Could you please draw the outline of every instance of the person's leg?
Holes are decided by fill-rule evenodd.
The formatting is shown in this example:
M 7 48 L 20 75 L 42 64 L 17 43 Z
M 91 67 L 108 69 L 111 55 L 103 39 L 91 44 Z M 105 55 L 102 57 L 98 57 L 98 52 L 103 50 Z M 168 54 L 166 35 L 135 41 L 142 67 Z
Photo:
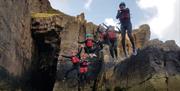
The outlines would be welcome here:
M 84 84 L 85 80 L 84 77 L 84 73 L 81 73 L 80 76 L 80 84 L 82 87 L 85 83 Z
M 118 44 L 117 46 L 118 42 L 117 44 L 117 39 L 115 39 L 114 44 L 114 50 L 116 58 L 118 57 L 117 48 Z
M 76 70 L 77 66 L 76 68 L 77 65 L 73 65 L 71 69 L 70 69 L 66 72 L 64 77 L 67 78 L 68 75 L 71 71 Z
M 75 67 L 75 68 L 77 75 L 78 77 L 80 72 L 79 73 L 80 68 L 78 63 Z
M 109 38 L 108 42 L 110 54 L 112 57 L 113 59 L 114 57 L 113 48 L 113 44 L 112 44 L 110 39 Z
M 87 81 L 87 71 L 84 75 L 85 81 Z
M 137 53 L 136 54 L 136 49 L 133 36 L 132 35 L 132 24 L 130 23 L 127 28 L 127 30 L 128 36 L 132 45 L 133 50 L 133 54 L 136 55 Z
M 85 79 L 85 74 L 83 72 L 82 77 L 82 82 L 84 85 Z
M 122 43 L 123 51 L 126 57 L 127 57 L 127 55 L 125 43 L 126 31 L 126 30 L 125 26 L 121 25 L 121 33 L 122 41 L 121 39 Z
M 82 73 L 80 73 L 79 76 L 79 83 L 81 87 L 82 84 Z
M 85 72 L 83 75 L 83 83 L 86 83 L 87 81 L 87 77 Z
M 133 36 L 132 35 L 132 24 L 129 24 L 127 28 L 127 30 L 128 36 L 132 45 L 133 49 L 135 49 L 135 45 Z
M 103 41 L 104 44 L 108 45 L 108 39 L 106 34 Z
M 79 71 L 78 78 L 78 91 L 82 90 L 81 89 L 81 84 L 80 79 L 81 81 L 81 75 Z

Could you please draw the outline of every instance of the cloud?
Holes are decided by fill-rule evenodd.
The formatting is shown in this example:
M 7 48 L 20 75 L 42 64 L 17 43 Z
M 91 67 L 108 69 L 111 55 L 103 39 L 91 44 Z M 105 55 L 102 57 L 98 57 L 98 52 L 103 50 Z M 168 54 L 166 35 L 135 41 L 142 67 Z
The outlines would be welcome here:
M 146 18 L 148 19 L 144 21 L 142 21 L 142 23 L 146 23 L 150 25 L 152 34 L 151 38 L 158 38 L 164 41 L 167 40 L 175 40 L 180 46 L 180 28 L 178 27 L 179 25 L 177 21 L 180 21 L 179 19 L 178 12 L 180 11 L 178 7 L 180 5 L 179 2 L 178 4 L 179 0 L 137 0 L 137 4 L 141 9 L 147 13 L 147 12 L 151 12 L 156 11 L 156 13 L 154 13 L 153 17 Z
M 118 22 L 114 21 L 113 18 L 106 18 L 104 22 L 106 23 L 104 24 L 116 26 Z
M 90 9 L 90 7 L 92 3 L 93 0 L 85 0 L 85 6 L 84 4 L 85 9 Z
M 119 21 L 116 21 L 112 18 L 106 18 L 104 21 L 105 24 L 109 26 L 109 25 L 116 26 L 115 28 L 115 30 L 118 30 L 116 27 L 119 27 L 120 29 L 120 25 L 118 25 Z

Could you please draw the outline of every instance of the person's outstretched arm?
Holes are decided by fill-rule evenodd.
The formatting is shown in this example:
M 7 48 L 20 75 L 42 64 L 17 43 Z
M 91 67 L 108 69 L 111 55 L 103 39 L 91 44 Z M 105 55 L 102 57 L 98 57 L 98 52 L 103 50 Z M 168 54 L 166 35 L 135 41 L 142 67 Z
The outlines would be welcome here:
M 121 29 L 119 27 L 115 27 L 118 29 L 118 33 L 121 33 Z
M 108 30 L 109 27 L 105 24 L 103 22 L 103 24 Z
M 91 41 L 96 44 L 97 42 L 94 40 Z
M 62 57 L 67 58 L 71 58 L 72 56 L 61 55 Z
M 81 58 L 80 55 L 82 51 L 83 47 L 82 49 L 82 46 L 76 55 L 77 56 L 80 58 Z
M 86 40 L 80 42 L 79 40 L 78 43 L 81 44 L 82 44 L 86 42 Z

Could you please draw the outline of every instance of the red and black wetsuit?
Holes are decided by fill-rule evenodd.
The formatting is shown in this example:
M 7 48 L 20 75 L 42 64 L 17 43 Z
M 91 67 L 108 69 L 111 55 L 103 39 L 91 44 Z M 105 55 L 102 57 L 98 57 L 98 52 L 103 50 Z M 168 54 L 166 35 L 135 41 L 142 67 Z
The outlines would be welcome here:
M 88 71 L 88 61 L 85 60 L 80 62 L 80 67 L 79 71 L 80 75 L 79 73 L 80 81 L 81 82 L 83 82 L 87 80 L 87 75 L 86 75 Z
M 87 73 L 88 69 L 88 63 L 85 59 L 85 61 L 80 62 L 80 73 Z
M 78 53 L 74 56 L 67 56 L 63 55 L 61 56 L 67 58 L 71 59 L 71 61 L 73 64 L 72 68 L 68 70 L 65 74 L 65 77 L 67 77 L 69 73 L 70 72 L 74 70 L 78 71 L 76 72 L 79 73 L 78 70 L 79 72 L 79 66 L 80 60 L 80 56 L 82 49 L 83 48 L 81 48 Z
M 120 19 L 119 20 L 122 25 L 129 25 L 131 23 L 130 16 L 130 12 L 129 8 L 125 8 L 127 9 L 118 10 L 118 12 L 116 18 L 116 19 Z
M 108 30 L 107 33 L 108 41 L 107 39 L 108 43 L 108 44 L 110 48 L 109 47 L 110 54 L 114 59 L 114 52 L 117 59 L 117 35 L 115 30 Z
M 121 10 L 120 11 L 119 9 L 116 17 L 117 20 L 118 18 L 121 24 L 120 28 L 121 27 L 122 42 L 123 49 L 125 56 L 127 56 L 125 42 L 126 31 L 127 31 L 129 39 L 130 39 L 133 49 L 133 50 L 137 49 L 135 47 L 134 39 L 132 35 L 132 26 L 130 18 L 130 10 L 127 8 Z

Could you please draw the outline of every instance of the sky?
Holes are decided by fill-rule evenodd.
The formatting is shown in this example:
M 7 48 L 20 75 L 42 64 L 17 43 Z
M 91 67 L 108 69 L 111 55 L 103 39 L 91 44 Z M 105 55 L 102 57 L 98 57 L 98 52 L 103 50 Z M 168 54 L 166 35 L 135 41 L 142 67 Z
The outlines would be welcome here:
M 87 20 L 96 24 L 106 23 L 108 25 L 113 25 L 118 26 L 118 24 L 117 24 L 119 21 L 115 19 L 117 12 L 119 3 L 123 1 L 130 10 L 131 14 L 131 19 L 133 27 L 134 28 L 138 28 L 140 25 L 145 24 L 149 24 L 151 29 L 151 39 L 155 39 L 157 38 L 163 41 L 170 40 L 175 40 L 178 45 L 180 46 L 180 0 L 49 0 L 51 4 L 52 7 L 61 11 L 69 15 L 75 16 L 80 14 L 80 13 L 84 12 Z

